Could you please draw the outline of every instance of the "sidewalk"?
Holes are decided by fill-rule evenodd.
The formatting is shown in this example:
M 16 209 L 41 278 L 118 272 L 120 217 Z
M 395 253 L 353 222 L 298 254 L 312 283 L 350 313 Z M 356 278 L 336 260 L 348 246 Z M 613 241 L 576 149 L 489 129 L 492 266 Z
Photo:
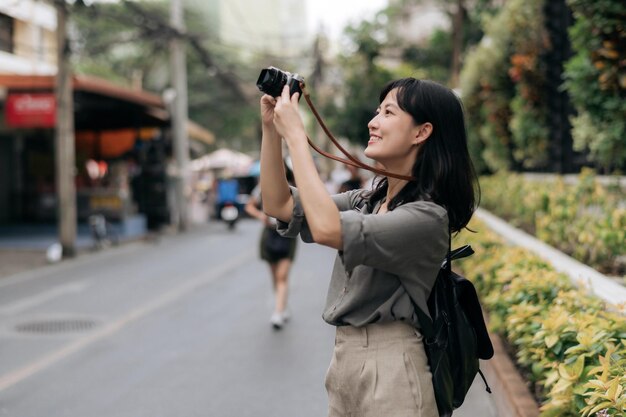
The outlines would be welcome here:
M 47 260 L 46 253 L 49 247 L 58 242 L 57 226 L 48 224 L 24 224 L 16 225 L 0 226 L 0 279 L 15 274 L 52 264 Z M 87 253 L 93 249 L 94 243 L 89 226 L 85 224 L 78 224 L 77 233 L 75 244 L 77 256 Z M 147 232 L 140 235 L 118 236 L 119 243 L 123 243 L 150 238 L 154 233 Z
M 46 257 L 46 252 L 49 247 L 58 241 L 56 225 L 30 225 L 23 225 L 0 226 L 0 278 L 44 266 L 50 264 Z M 78 253 L 84 252 L 93 246 L 93 241 L 86 225 L 77 229 L 76 249 Z
M 4 278 L 11 275 L 45 266 L 49 264 L 46 259 L 46 254 L 44 250 L 23 249 L 21 250 L 0 248 L 0 279 Z

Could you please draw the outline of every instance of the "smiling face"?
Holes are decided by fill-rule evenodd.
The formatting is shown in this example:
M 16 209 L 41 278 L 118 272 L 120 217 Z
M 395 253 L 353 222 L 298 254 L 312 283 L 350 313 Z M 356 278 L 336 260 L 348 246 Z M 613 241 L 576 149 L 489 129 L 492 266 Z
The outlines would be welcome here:
M 410 171 L 415 161 L 418 146 L 423 140 L 420 135 L 421 125 L 417 125 L 411 115 L 400 108 L 397 101 L 397 88 L 389 92 L 378 108 L 375 117 L 368 123 L 368 127 L 370 136 L 368 145 L 364 152 L 366 156 L 379 162 L 389 170 L 394 169 L 404 172 Z

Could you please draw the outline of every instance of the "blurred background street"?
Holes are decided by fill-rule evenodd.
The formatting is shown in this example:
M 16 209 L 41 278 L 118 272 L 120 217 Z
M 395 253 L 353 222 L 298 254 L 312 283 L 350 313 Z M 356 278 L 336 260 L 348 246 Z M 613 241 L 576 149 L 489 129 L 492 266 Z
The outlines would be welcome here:
M 352 155 L 372 165 L 362 152 L 369 136 L 367 125 L 379 103 L 378 93 L 387 81 L 408 76 L 435 81 L 452 89 L 463 101 L 469 150 L 481 184 L 481 202 L 468 231 L 461 232 L 452 245 L 471 244 L 476 254 L 456 264 L 476 286 L 499 353 L 484 366 L 495 394 L 489 397 L 478 383 L 455 416 L 518 417 L 609 417 L 626 415 L 626 20 L 626 2 L 615 0 L 0 0 L 0 417 L 82 416 L 323 416 L 327 409 L 323 378 L 332 352 L 333 330 L 320 319 L 334 251 L 300 244 L 291 275 L 291 321 L 280 333 L 271 330 L 272 296 L 268 267 L 258 256 L 259 226 L 245 209 L 259 181 L 260 124 L 258 79 L 261 70 L 273 66 L 303 78 L 313 102 L 331 132 Z M 329 192 L 374 185 L 371 171 L 354 170 L 315 153 L 316 167 Z M 331 143 L 302 100 L 301 110 L 310 139 L 324 150 L 342 156 Z

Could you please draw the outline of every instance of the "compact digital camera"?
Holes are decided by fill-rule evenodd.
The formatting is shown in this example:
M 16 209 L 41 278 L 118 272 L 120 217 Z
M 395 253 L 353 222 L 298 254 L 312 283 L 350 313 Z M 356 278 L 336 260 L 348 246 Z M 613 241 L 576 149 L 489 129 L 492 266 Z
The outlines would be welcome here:
M 256 84 L 260 91 L 273 97 L 277 97 L 281 95 L 284 86 L 288 84 L 290 92 L 290 96 L 297 92 L 301 94 L 302 92 L 300 87 L 300 83 L 304 84 L 304 78 L 298 75 L 287 72 L 274 67 L 269 67 L 262 70 Z

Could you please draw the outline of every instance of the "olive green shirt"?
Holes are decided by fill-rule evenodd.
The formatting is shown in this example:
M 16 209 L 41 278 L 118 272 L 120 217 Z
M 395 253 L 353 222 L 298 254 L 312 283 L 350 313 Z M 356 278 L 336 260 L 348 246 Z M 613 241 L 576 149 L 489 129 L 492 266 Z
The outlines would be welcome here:
M 340 212 L 343 247 L 336 257 L 329 286 L 323 319 L 330 324 L 338 326 L 347 325 L 358 327 L 373 323 L 396 321 L 406 321 L 419 329 L 419 322 L 411 299 L 428 315 L 427 300 L 441 265 L 448 251 L 449 238 L 447 211 L 442 207 L 430 201 L 417 201 L 403 204 L 384 214 L 372 214 L 367 212 L 367 207 L 360 196 L 361 190 L 353 190 L 332 196 Z M 302 240 L 308 243 L 313 242 L 304 214 L 297 189 L 292 187 L 291 191 L 295 204 L 290 223 L 278 222 L 278 231 L 285 236 L 294 237 L 300 234 Z M 377 213 L 379 204 L 373 210 Z

